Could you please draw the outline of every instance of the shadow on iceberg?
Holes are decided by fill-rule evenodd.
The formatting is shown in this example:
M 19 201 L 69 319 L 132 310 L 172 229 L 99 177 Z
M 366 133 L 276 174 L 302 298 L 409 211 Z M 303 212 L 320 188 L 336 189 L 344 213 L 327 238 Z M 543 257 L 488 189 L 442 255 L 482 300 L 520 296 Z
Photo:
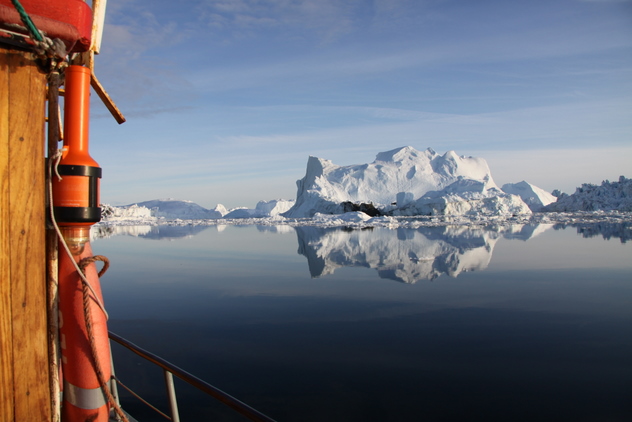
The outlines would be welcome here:
M 494 230 L 490 228 L 473 229 L 460 226 L 407 228 L 400 228 L 393 230 L 379 228 L 360 230 L 349 230 L 308 226 L 296 227 L 299 245 L 298 253 L 307 257 L 310 274 L 315 278 L 332 273 L 339 267 L 362 267 L 375 269 L 381 278 L 388 279 L 410 284 L 422 280 L 433 280 L 442 275 L 456 277 L 463 272 L 483 270 L 489 265 L 494 247 L 500 237 L 527 240 L 552 226 L 550 225 L 525 225 Z

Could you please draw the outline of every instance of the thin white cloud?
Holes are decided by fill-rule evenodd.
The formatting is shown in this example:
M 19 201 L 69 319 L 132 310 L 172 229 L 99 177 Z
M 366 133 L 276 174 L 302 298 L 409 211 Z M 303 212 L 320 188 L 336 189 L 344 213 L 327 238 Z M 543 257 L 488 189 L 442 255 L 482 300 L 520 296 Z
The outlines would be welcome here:
M 199 89 L 210 92 L 225 92 L 235 89 L 276 85 L 282 87 L 294 84 L 307 85 L 320 82 L 333 84 L 368 76 L 382 77 L 398 71 L 438 72 L 444 66 L 460 66 L 464 71 L 470 66 L 486 64 L 495 66 L 493 71 L 499 74 L 504 73 L 499 64 L 513 63 L 517 64 L 531 60 L 554 60 L 632 47 L 632 38 L 610 36 L 606 34 L 598 37 L 583 36 L 578 38 L 570 37 L 556 30 L 534 31 L 528 33 L 465 37 L 459 39 L 413 45 L 409 43 L 376 45 L 359 49 L 352 45 L 275 58 L 271 55 L 253 63 L 213 63 L 211 67 L 195 68 L 187 77 Z M 603 74 L 628 71 L 606 62 L 592 62 L 589 70 L 578 70 L 558 67 L 554 69 L 557 74 L 577 75 L 582 73 Z M 510 71 L 504 70 L 506 76 L 516 78 L 553 76 L 550 70 L 537 70 L 517 67 Z
M 124 61 L 132 60 L 140 58 L 142 54 L 153 48 L 165 49 L 177 44 L 187 35 L 185 29 L 179 26 L 177 22 L 173 20 L 161 21 L 157 18 L 155 13 L 142 4 L 130 1 L 125 8 L 117 8 L 115 13 L 107 13 L 104 28 L 104 40 L 101 54 Z
M 449 8 L 444 10 L 431 3 L 406 0 L 395 1 L 359 2 L 327 0 L 211 0 L 192 5 L 186 20 L 159 13 L 158 7 L 152 8 L 153 3 L 124 0 L 125 8 L 114 8 L 106 23 L 104 51 L 96 60 L 99 77 L 116 99 L 128 100 L 131 109 L 149 110 L 156 102 L 189 100 L 197 96 L 276 87 L 276 92 L 299 93 L 305 87 L 320 87 L 320 91 L 339 89 L 344 84 L 362 77 L 376 78 L 376 89 L 386 83 L 394 72 L 440 72 L 443 66 L 460 66 L 464 68 L 482 63 L 495 64 L 517 61 L 551 59 L 632 46 L 632 36 L 626 37 L 616 24 L 612 30 L 599 21 L 586 21 L 580 26 L 560 21 L 558 25 L 527 26 L 521 24 L 499 36 L 494 30 L 481 30 L 485 23 L 462 29 Z M 283 41 L 267 32 L 270 28 L 279 30 L 282 37 L 300 37 L 310 32 L 321 42 L 335 39 L 339 42 L 326 48 L 307 49 L 304 53 L 283 54 Z M 253 39 L 235 48 L 245 49 L 229 53 L 217 43 L 234 32 Z M 445 29 L 441 26 L 425 29 L 424 25 L 407 26 L 411 16 L 423 16 L 424 21 L 445 22 Z M 377 27 L 402 28 L 401 34 L 393 30 L 382 39 L 371 28 Z M 198 18 L 220 26 L 222 31 L 208 33 L 208 27 L 200 28 Z M 344 33 L 367 38 L 365 43 L 345 42 Z M 515 78 L 534 75 L 538 72 L 513 70 L 508 76 Z M 607 72 L 611 65 L 594 63 L 592 72 Z M 228 55 L 226 60 L 214 60 L 218 53 Z M 183 51 L 190 51 L 189 61 L 183 62 Z M 490 28 L 499 24 L 489 19 Z
M 278 30 L 283 34 L 293 31 L 292 36 L 306 36 L 310 34 L 316 35 L 322 43 L 336 38 L 340 35 L 351 31 L 353 24 L 351 13 L 353 7 L 347 2 L 331 0 L 210 0 L 202 3 L 198 8 L 202 21 L 216 31 L 216 35 L 224 37 L 228 34 L 236 38 L 257 37 L 257 31 L 272 29 Z

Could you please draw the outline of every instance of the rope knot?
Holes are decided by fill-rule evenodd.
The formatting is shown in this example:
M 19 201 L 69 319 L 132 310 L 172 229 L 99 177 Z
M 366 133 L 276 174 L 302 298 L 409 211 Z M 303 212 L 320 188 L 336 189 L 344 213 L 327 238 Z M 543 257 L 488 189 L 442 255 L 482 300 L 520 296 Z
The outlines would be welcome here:
M 102 268 L 98 273 L 99 278 L 108 270 L 109 266 L 109 259 L 102 255 L 95 255 L 95 256 L 83 258 L 78 264 L 81 271 L 85 274 L 85 269 L 88 265 L 97 261 L 102 261 L 104 264 Z

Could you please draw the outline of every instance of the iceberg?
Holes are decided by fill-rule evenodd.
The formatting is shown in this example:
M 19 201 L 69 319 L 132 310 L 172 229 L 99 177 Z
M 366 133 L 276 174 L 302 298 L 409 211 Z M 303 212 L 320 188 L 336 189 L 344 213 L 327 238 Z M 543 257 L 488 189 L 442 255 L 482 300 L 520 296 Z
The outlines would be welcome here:
M 239 208 L 234 209 L 223 215 L 223 218 L 231 219 L 232 218 L 242 219 L 249 218 L 261 218 L 278 216 L 287 211 L 295 204 L 293 200 L 276 199 L 267 201 L 263 200 L 257 203 L 255 209 Z
M 380 214 L 405 216 L 420 215 L 465 215 L 482 214 L 509 215 L 530 214 L 531 210 L 519 196 L 503 192 L 494 182 L 486 161 L 481 158 L 459 156 L 453 150 L 440 155 L 430 148 L 422 152 L 407 146 L 379 153 L 373 163 L 344 166 L 335 165 L 330 160 L 309 156 L 305 177 L 297 182 L 297 195 L 295 205 L 282 216 L 293 218 L 309 218 L 317 214 L 340 214 L 374 207 Z
M 502 186 L 502 191 L 509 194 L 520 196 L 522 200 L 526 203 L 533 212 L 538 212 L 542 210 L 542 208 L 558 200 L 555 196 L 525 181 L 522 181 L 518 183 L 507 183 Z
M 123 207 L 118 207 L 107 204 L 100 204 L 102 217 L 103 219 L 111 221 L 142 221 L 152 219 L 151 211 L 149 208 L 135 204 Z
M 561 193 L 556 202 L 548 205 L 541 210 L 545 212 L 565 212 L 588 211 L 621 211 L 628 212 L 632 211 L 632 179 L 625 178 L 624 176 L 620 176 L 618 182 L 603 181 L 600 186 L 592 184 L 583 184 L 577 188 L 574 194 L 570 195 Z
M 166 199 L 152 200 L 138 203 L 136 205 L 148 208 L 151 210 L 153 217 L 175 218 L 186 219 L 204 219 L 219 218 L 222 216 L 221 211 L 209 210 L 191 201 L 182 200 L 178 200 L 171 198 Z
M 159 219 L 170 220 L 204 220 L 227 219 L 238 219 L 276 217 L 290 209 L 295 201 L 280 199 L 259 201 L 254 209 L 239 207 L 228 210 L 221 204 L 216 205 L 213 209 L 207 209 L 191 201 L 183 200 L 177 200 L 169 198 L 147 201 L 125 206 L 112 206 L 108 204 L 102 204 L 102 220 L 109 223 L 131 223 L 135 221 L 155 222 Z

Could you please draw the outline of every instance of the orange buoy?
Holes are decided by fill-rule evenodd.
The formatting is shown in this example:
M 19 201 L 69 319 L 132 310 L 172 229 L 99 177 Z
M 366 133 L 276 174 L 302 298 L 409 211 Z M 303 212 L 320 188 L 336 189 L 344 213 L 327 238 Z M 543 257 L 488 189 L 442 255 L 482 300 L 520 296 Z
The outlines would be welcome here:
M 59 256 L 59 316 L 63 385 L 62 422 L 84 421 L 105 422 L 109 420 L 110 406 L 108 398 L 101 384 L 101 379 L 110 381 L 112 372 L 106 315 L 96 302 L 103 303 L 98 274 L 94 262 L 85 267 L 85 274 L 94 292 L 85 293 L 83 282 L 68 254 L 61 252 Z M 72 244 L 74 262 L 79 262 L 83 259 L 92 256 L 89 240 L 80 246 Z M 81 237 L 81 228 L 76 235 L 77 228 L 64 229 L 66 238 L 72 239 L 74 235 Z M 87 326 L 85 312 L 89 313 L 90 328 Z M 84 301 L 84 293 L 88 297 L 88 301 Z M 96 351 L 97 361 L 93 356 Z M 60 245 L 60 251 L 64 246 Z
M 102 172 L 98 164 L 89 154 L 89 105 L 91 72 L 89 68 L 74 65 L 68 67 L 65 72 L 64 129 L 64 146 L 61 161 L 56 168 L 59 176 L 53 176 L 53 201 L 55 217 L 58 223 L 65 226 L 89 226 L 99 221 L 101 217 L 100 198 L 100 180 Z

